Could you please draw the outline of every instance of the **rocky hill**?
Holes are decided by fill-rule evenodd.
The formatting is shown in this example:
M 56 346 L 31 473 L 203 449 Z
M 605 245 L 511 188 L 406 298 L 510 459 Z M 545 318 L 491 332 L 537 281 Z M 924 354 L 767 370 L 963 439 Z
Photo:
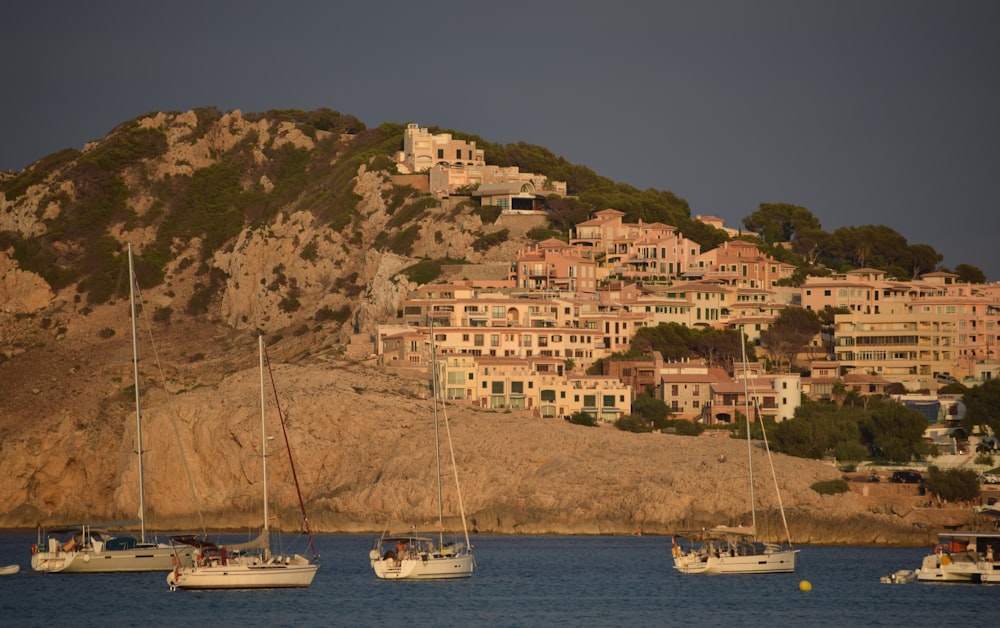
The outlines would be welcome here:
M 428 261 L 503 262 L 528 242 L 517 230 L 506 231 L 473 203 L 441 205 L 391 178 L 386 162 L 399 143 L 392 127 L 370 130 L 337 112 L 274 112 L 261 116 L 198 110 L 143 115 L 83 149 L 55 154 L 0 184 L 0 504 L 0 527 L 31 527 L 41 523 L 132 518 L 138 506 L 130 321 L 124 261 L 126 242 L 135 245 L 140 288 L 146 501 L 151 525 L 163 529 L 231 529 L 255 526 L 260 516 L 259 399 L 255 332 L 264 330 L 311 523 L 318 531 L 379 531 L 389 523 L 407 526 L 435 519 L 432 413 L 425 374 L 383 369 L 369 360 L 375 326 L 392 318 Z M 745 444 L 720 436 L 692 438 L 665 434 L 633 434 L 457 405 L 448 408 L 466 509 L 480 533 L 652 533 L 747 521 Z M 927 528 L 850 493 L 823 497 L 810 486 L 841 474 L 825 463 L 777 456 L 776 464 L 794 541 L 822 543 L 925 543 Z M 298 527 L 293 485 L 283 457 L 273 456 L 271 485 L 279 526 Z M 775 494 L 762 485 L 758 493 L 770 504 L 764 519 L 778 538 Z

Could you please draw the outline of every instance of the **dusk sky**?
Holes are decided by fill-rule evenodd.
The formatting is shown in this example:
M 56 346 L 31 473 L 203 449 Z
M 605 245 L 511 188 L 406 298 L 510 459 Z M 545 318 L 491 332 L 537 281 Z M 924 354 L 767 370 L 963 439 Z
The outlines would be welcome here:
M 508 2 L 260 2 L 52 2 L 10 3 L 0 15 L 0 170 L 18 170 L 51 153 L 103 137 L 117 125 L 145 113 L 207 107 L 256 113 L 276 108 L 331 109 L 356 116 L 367 125 L 410 122 L 476 134 L 491 142 L 536 144 L 604 176 L 642 188 L 668 189 L 688 201 L 692 214 L 717 215 L 735 228 L 762 203 L 781 202 L 808 207 L 825 230 L 869 224 L 889 225 L 913 243 L 929 244 L 944 256 L 943 266 L 975 265 L 992 281 L 1000 280 L 998 193 L 989 181 L 1000 181 L 1000 2 L 989 0 L 767 0 Z

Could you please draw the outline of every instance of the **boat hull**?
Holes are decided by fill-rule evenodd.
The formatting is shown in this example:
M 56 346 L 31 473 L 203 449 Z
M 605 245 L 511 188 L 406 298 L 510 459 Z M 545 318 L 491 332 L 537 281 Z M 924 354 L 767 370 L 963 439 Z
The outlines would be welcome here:
M 799 550 L 789 549 L 783 549 L 759 554 L 733 556 L 724 554 L 718 556 L 697 551 L 681 554 L 674 557 L 674 568 L 683 574 L 698 575 L 755 574 L 778 573 L 789 573 L 794 572 L 796 555 Z
M 199 566 L 175 569 L 168 574 L 167 582 L 171 589 L 205 590 L 220 589 L 264 589 L 287 588 L 309 588 L 318 569 L 318 564 L 290 564 L 276 563 L 271 564 Z
M 409 558 L 398 561 L 392 558 L 381 559 L 373 558 L 371 562 L 375 575 L 381 579 L 394 580 L 453 579 L 471 577 L 476 565 L 472 554 L 465 555 L 415 558 Z
M 994 571 L 993 564 L 985 561 L 959 560 L 946 555 L 942 556 L 933 554 L 925 557 L 921 567 L 917 572 L 917 579 L 922 582 L 929 583 L 967 583 L 976 584 L 983 583 L 1000 582 L 1000 571 Z
M 38 552 L 32 555 L 31 560 L 32 570 L 45 573 L 94 573 L 168 571 L 174 568 L 175 556 L 190 557 L 194 550 L 180 552 L 169 546 L 159 546 L 150 548 L 138 548 L 126 550 L 106 550 L 98 552 L 91 549 L 68 551 L 53 551 Z

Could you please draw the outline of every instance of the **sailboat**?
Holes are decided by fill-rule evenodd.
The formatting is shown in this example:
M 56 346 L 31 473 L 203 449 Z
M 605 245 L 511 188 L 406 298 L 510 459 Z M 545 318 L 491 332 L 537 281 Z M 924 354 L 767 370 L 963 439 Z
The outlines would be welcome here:
M 745 342 L 745 337 L 741 327 L 741 340 L 746 419 L 749 487 L 752 522 L 750 526 L 719 526 L 699 531 L 679 533 L 685 536 L 702 540 L 699 544 L 694 544 L 686 551 L 672 538 L 672 552 L 675 569 L 684 574 L 702 574 L 706 575 L 784 573 L 794 572 L 797 549 L 793 549 L 764 427 L 761 421 L 764 444 L 769 463 L 786 536 L 788 540 L 787 545 L 757 542 L 757 522 L 753 475 L 753 460 L 750 433 L 750 395 Z
M 46 531 L 39 529 L 37 542 L 32 548 L 31 566 L 34 571 L 52 573 L 61 572 L 78 573 L 158 571 L 169 571 L 173 566 L 173 561 L 178 553 L 189 557 L 195 551 L 189 547 L 178 549 L 168 544 L 148 542 L 146 536 L 141 399 L 139 367 L 139 353 L 135 290 L 136 283 L 132 247 L 130 242 L 128 248 L 129 294 L 131 309 L 136 422 L 136 451 L 138 458 L 139 537 L 113 530 L 126 525 L 134 525 L 135 522 L 98 524 L 76 524 Z
M 303 525 L 309 539 L 312 560 L 298 554 L 282 556 L 272 554 L 270 550 L 267 475 L 267 442 L 265 390 L 265 353 L 263 335 L 259 335 L 260 390 L 263 486 L 263 527 L 258 537 L 245 543 L 222 545 L 188 536 L 172 538 L 183 546 L 193 545 L 198 549 L 192 560 L 185 561 L 179 558 L 174 569 L 167 575 L 167 582 L 171 590 L 182 589 L 247 589 L 306 588 L 311 585 L 319 566 L 316 552 L 298 481 L 281 410 L 277 408 L 303 520 Z M 273 375 L 270 382 L 274 389 Z M 271 373 L 269 363 L 266 372 Z
M 435 454 L 437 473 L 437 501 L 438 509 L 437 534 L 417 534 L 414 527 L 413 533 L 401 534 L 384 533 L 376 539 L 369 553 L 370 562 L 376 576 L 381 579 L 405 580 L 453 579 L 471 577 L 476 565 L 469 536 L 462 500 L 450 431 L 444 404 L 440 394 L 439 375 L 436 364 L 433 323 L 430 328 L 430 337 Z M 455 539 L 445 540 L 440 426 L 443 422 L 447 441 L 464 535 L 464 542 Z

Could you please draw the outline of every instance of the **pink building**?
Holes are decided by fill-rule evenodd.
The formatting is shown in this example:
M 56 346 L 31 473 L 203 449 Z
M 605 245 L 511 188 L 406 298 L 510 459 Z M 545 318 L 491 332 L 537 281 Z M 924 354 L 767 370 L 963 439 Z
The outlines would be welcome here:
M 759 288 L 769 288 L 777 286 L 779 280 L 791 278 L 795 270 L 794 266 L 780 262 L 761 253 L 755 244 L 739 240 L 732 240 L 724 243 L 715 249 L 707 251 L 698 256 L 688 267 L 686 275 L 692 278 L 713 279 L 721 280 L 728 285 L 736 287 Z
M 590 251 L 570 245 L 557 239 L 548 239 L 538 243 L 531 249 L 519 251 L 515 266 L 515 281 L 519 288 L 536 291 L 548 291 L 573 294 L 594 294 L 598 288 L 597 265 L 592 256 Z

